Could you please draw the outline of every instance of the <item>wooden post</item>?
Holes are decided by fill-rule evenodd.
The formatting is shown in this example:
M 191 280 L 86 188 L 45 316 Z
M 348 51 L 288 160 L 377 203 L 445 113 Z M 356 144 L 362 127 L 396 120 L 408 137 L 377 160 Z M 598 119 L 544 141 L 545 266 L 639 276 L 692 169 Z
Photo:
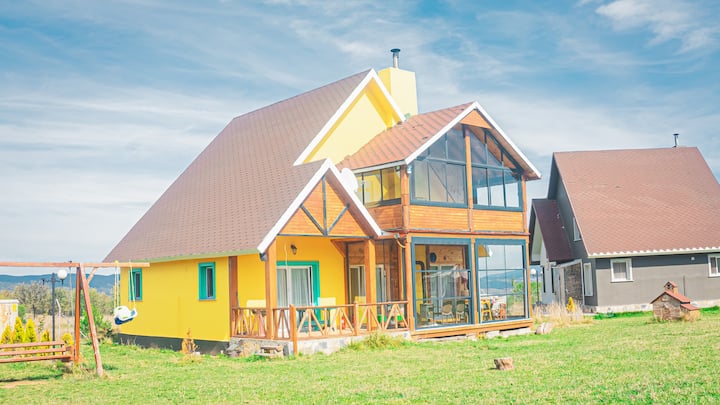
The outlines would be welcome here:
M 358 302 L 354 302 L 353 305 L 354 314 L 353 321 L 353 327 L 354 331 L 353 331 L 355 336 L 359 335 L 359 328 L 360 324 L 359 313 L 359 306 Z
M 372 304 L 377 303 L 377 291 L 376 284 L 377 280 L 376 267 L 376 261 L 375 240 L 367 239 L 364 244 L 364 254 L 365 276 L 366 304 Z
M 290 324 L 288 328 L 292 342 L 293 346 L 293 353 L 296 357 L 298 354 L 298 336 L 296 326 L 297 319 L 295 306 L 291 304 L 289 307 L 290 315 L 290 321 L 289 319 Z
M 90 297 L 89 286 L 85 277 L 82 263 L 79 268 L 79 272 L 83 294 L 90 333 L 90 337 L 92 342 L 96 364 L 96 372 L 98 376 L 102 377 L 104 374 L 99 348 L 99 344 L 97 336 L 96 326 L 95 325 Z
M 407 234 L 405 244 L 405 258 L 404 256 L 406 270 L 405 274 L 406 278 L 405 282 L 406 284 L 406 289 L 407 311 L 406 315 L 409 329 L 413 332 L 415 329 L 415 320 L 414 322 L 415 306 L 412 297 L 414 296 L 414 292 L 412 288 L 413 282 L 413 278 L 415 274 L 415 266 L 412 261 L 411 240 L 411 236 Z
M 80 352 L 80 310 L 81 306 L 80 301 L 80 294 L 81 278 L 80 276 L 81 268 L 77 266 L 76 271 L 76 284 L 75 305 L 75 309 L 74 336 L 74 357 L 73 362 L 76 366 L 79 362 Z
M 230 332 L 229 336 L 232 337 L 237 333 L 237 324 L 238 320 L 233 307 L 239 307 L 238 290 L 237 260 L 237 256 L 230 256 L 228 259 L 229 270 L 228 274 L 229 290 L 229 312 Z
M 265 253 L 265 290 L 266 312 L 265 323 L 266 321 L 266 337 L 273 340 L 276 334 L 274 328 L 272 312 L 273 314 L 273 308 L 277 307 L 277 267 L 276 263 L 277 259 L 276 240 L 270 244 Z
M 474 205 L 472 187 L 472 176 L 471 153 L 471 143 L 470 136 L 476 136 L 470 132 L 465 125 L 462 125 L 462 130 L 464 138 L 466 154 L 465 158 L 466 160 L 466 188 L 468 191 L 467 195 L 468 201 L 468 230 L 472 232 L 473 231 L 474 215 Z

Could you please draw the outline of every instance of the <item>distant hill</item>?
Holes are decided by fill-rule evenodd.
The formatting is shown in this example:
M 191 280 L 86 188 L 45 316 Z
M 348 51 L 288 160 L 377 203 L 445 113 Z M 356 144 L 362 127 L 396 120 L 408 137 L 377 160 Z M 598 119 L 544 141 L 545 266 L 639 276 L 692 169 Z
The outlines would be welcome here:
M 46 280 L 46 284 L 50 287 L 49 281 L 51 278 L 51 274 L 47 274 L 45 275 L 28 275 L 22 276 L 4 275 L 0 275 L 0 290 L 13 290 L 17 284 L 29 283 L 36 282 L 42 283 L 44 278 Z M 96 275 L 93 278 L 89 286 L 111 297 L 113 296 L 114 275 Z M 75 278 L 73 273 L 65 279 L 63 284 L 56 283 L 56 288 L 61 287 L 75 287 Z

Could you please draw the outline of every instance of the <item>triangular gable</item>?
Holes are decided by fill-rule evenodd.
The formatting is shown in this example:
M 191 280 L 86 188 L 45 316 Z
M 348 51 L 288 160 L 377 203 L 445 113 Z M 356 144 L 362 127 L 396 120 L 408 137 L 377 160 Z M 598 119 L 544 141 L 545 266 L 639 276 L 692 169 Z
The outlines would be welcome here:
M 363 217 L 358 218 L 357 210 L 350 209 L 352 202 L 342 191 L 337 189 L 342 185 L 325 175 L 281 231 L 279 235 L 300 235 L 346 237 L 355 236 L 360 238 L 372 233 L 372 228 L 367 225 Z
M 378 133 L 406 119 L 375 71 L 371 69 L 330 119 L 306 147 L 294 163 L 296 165 L 307 162 L 328 158 L 336 163 L 346 156 L 357 151 Z
M 293 231 L 297 228 L 305 229 L 309 224 L 316 225 L 310 217 L 315 218 L 315 222 L 319 223 L 320 227 L 315 226 L 318 235 L 323 235 L 322 229 L 331 229 L 331 234 L 338 234 L 338 230 L 352 230 L 356 234 L 359 228 L 365 236 L 380 236 L 382 232 L 355 194 L 344 185 L 339 172 L 330 160 L 325 160 L 323 164 L 268 233 L 257 247 L 258 252 L 264 252 L 276 237 L 284 230 Z M 326 225 L 319 222 L 316 217 L 324 206 L 328 213 Z M 317 202 L 323 197 L 322 187 L 323 179 L 327 181 L 324 196 L 325 200 L 331 204 Z M 348 214 L 353 220 L 348 224 L 347 218 L 343 219 Z M 332 222 L 339 218 L 338 224 L 332 227 Z M 342 207 L 346 207 L 346 213 L 341 215 Z M 335 229 L 340 222 L 342 222 L 342 228 Z M 306 201 L 310 208 L 303 208 Z
M 541 178 L 541 174 L 520 150 L 486 112 L 479 103 L 473 102 L 464 110 L 432 136 L 418 149 L 404 159 L 404 163 L 408 164 L 413 161 L 448 131 L 468 117 L 468 120 L 479 123 L 481 127 L 488 127 L 485 125 L 490 125 L 489 129 L 494 129 L 493 133 L 502 145 L 518 162 L 527 173 L 528 179 L 532 180 Z

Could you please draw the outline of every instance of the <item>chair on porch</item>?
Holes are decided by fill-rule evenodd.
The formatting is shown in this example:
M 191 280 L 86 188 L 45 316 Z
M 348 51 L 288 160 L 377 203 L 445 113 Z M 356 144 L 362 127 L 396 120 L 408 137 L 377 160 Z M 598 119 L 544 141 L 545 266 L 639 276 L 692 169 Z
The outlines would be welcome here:
M 466 304 L 461 302 L 456 305 L 455 314 L 455 316 L 459 322 L 468 322 L 468 314 L 466 311 Z
M 440 318 L 443 323 L 449 322 L 448 323 L 456 321 L 455 320 L 455 316 L 453 312 L 453 306 L 451 302 L 447 301 L 443 304 L 443 305 L 441 309 Z
M 333 308 L 327 309 L 323 308 L 321 312 L 319 319 L 320 319 L 324 328 L 329 328 L 333 331 L 337 330 L 338 325 L 336 323 L 337 308 Z M 318 300 L 318 305 L 322 307 L 331 306 L 336 306 L 336 297 L 325 297 L 327 298 L 319 297 Z

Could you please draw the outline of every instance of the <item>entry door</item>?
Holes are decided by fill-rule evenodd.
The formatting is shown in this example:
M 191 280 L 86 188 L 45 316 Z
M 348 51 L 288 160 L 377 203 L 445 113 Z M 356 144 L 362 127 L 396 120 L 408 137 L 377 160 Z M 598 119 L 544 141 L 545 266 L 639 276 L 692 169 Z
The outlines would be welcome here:
M 286 267 L 277 266 L 277 287 L 278 305 L 282 307 L 286 307 L 290 305 L 301 306 L 309 306 L 313 305 L 314 299 L 312 292 L 312 268 L 309 266 L 292 266 Z
M 348 270 L 348 298 L 350 302 L 354 302 L 357 300 L 359 302 L 364 302 L 366 292 L 365 285 L 365 271 L 363 265 L 357 265 L 355 266 L 350 266 Z M 359 299 L 360 296 L 363 299 Z

